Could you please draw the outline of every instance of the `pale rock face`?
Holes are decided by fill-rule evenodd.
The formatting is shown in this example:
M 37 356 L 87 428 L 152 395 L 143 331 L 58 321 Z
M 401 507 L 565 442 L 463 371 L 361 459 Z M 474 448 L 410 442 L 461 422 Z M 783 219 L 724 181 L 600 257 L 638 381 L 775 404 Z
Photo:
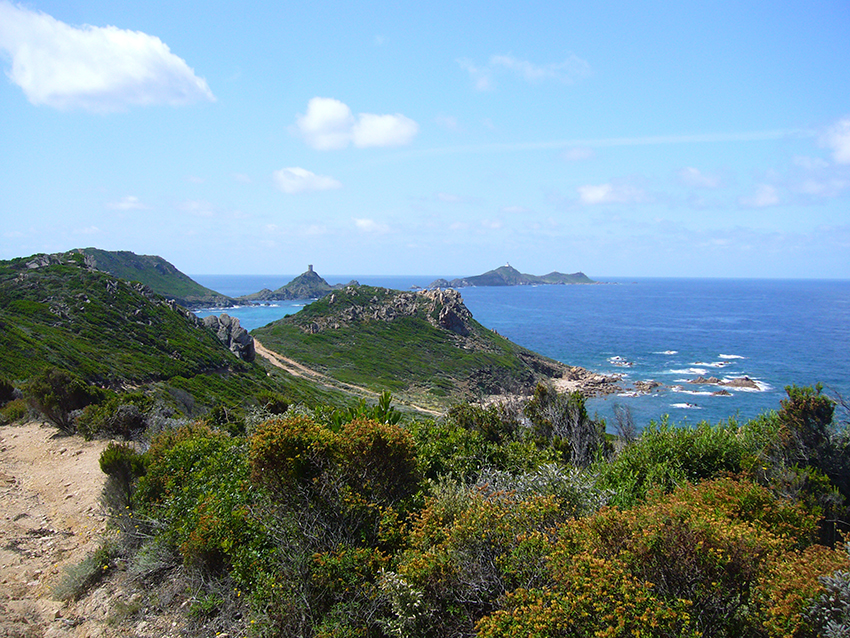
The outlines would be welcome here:
M 241 359 L 250 362 L 254 360 L 256 355 L 253 337 L 245 329 L 240 326 L 239 320 L 226 314 L 218 316 L 208 316 L 203 319 L 204 325 L 215 331 L 219 340 Z

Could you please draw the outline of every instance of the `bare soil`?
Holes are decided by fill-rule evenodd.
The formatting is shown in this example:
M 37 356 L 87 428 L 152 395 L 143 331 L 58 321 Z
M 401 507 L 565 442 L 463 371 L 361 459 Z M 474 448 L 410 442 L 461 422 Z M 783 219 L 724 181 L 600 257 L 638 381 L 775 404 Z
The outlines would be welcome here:
M 112 564 L 105 578 L 78 600 L 61 601 L 54 598 L 54 589 L 66 579 L 66 570 L 78 565 L 95 552 L 111 536 L 100 500 L 106 477 L 99 468 L 100 452 L 108 445 L 107 441 L 85 441 L 82 437 L 62 435 L 54 426 L 36 422 L 0 427 L 0 638 L 109 638 L 121 636 L 177 636 L 183 627 L 181 615 L 152 609 L 150 615 L 145 614 L 144 603 L 150 596 L 123 571 Z

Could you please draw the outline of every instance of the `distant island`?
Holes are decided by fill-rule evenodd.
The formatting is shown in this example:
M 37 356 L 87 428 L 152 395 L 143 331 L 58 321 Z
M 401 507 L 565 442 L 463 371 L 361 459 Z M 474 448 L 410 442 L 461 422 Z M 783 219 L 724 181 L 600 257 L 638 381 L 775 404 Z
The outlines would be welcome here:
M 285 285 L 273 291 L 269 289 L 264 289 L 258 292 L 239 297 L 237 301 L 252 303 L 260 301 L 276 301 L 320 298 L 336 290 L 342 289 L 348 286 L 355 286 L 359 285 L 357 281 L 352 281 L 347 284 L 339 284 L 331 285 L 323 278 L 315 272 L 311 263 L 306 271 Z
M 480 275 L 458 278 L 452 280 L 438 279 L 427 286 L 428 289 L 457 288 L 469 287 L 498 286 L 547 285 L 590 284 L 596 283 L 581 272 L 566 274 L 555 271 L 542 276 L 531 275 L 522 273 L 508 264 L 484 273 Z

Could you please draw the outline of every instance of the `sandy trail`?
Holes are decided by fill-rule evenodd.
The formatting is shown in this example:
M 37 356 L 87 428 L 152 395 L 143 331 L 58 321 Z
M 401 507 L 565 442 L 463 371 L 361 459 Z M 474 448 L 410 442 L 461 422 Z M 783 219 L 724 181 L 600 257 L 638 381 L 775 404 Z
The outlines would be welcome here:
M 78 636 L 80 627 L 67 606 L 51 598 L 51 589 L 62 576 L 64 567 L 81 561 L 98 547 L 105 527 L 105 520 L 100 511 L 99 499 L 105 478 L 99 468 L 99 455 L 107 443 L 103 441 L 85 441 L 80 437 L 62 436 L 54 426 L 32 423 L 0 427 L 0 636 Z
M 303 365 L 266 348 L 262 343 L 254 338 L 254 344 L 256 353 L 266 359 L 273 365 L 284 370 L 294 376 L 309 379 L 327 387 L 345 391 L 355 395 L 377 399 L 381 394 L 364 387 L 342 382 Z M 394 397 L 396 401 L 417 411 L 437 416 L 443 413 Z

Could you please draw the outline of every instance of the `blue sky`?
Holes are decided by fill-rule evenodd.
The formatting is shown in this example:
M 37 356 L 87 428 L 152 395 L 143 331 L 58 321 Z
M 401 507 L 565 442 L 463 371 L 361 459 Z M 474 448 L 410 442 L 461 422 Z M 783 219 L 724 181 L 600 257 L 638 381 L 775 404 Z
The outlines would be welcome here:
M 297 274 L 313 263 L 318 273 L 468 275 L 509 263 L 527 273 L 585 271 L 589 276 L 850 277 L 850 6 L 847 2 L 539 3 L 217 2 L 0 2 L 0 220 L 0 259 L 88 246 L 161 255 L 190 274 Z

